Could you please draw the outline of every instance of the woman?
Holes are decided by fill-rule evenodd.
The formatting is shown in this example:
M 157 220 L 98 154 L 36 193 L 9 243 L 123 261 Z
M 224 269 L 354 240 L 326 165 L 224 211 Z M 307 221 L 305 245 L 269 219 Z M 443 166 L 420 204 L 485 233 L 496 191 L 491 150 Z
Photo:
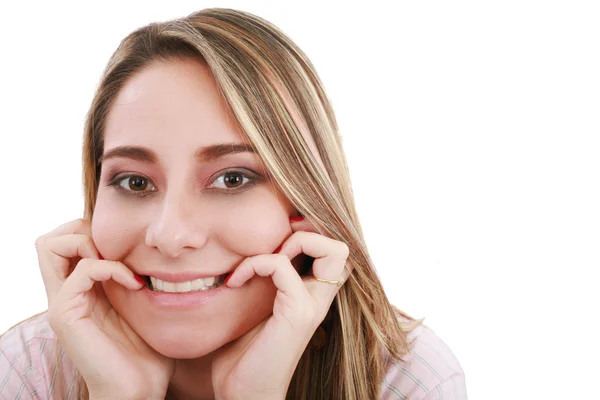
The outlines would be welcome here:
M 206 9 L 182 19 L 142 27 L 125 38 L 108 63 L 87 116 L 83 149 L 85 216 L 38 238 L 36 248 L 49 302 L 48 310 L 12 328 L 0 339 L 0 394 L 2 398 L 179 399 L 414 399 L 466 399 L 463 371 L 449 349 L 425 326 L 393 307 L 388 301 L 368 253 L 355 210 L 349 176 L 333 111 L 314 68 L 301 50 L 275 26 L 251 14 L 228 9 Z

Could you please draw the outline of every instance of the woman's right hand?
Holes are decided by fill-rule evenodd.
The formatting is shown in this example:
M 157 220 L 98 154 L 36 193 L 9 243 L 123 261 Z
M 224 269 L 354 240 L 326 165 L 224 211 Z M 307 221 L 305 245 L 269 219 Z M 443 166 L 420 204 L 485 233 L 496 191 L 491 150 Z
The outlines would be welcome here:
M 139 290 L 144 286 L 137 281 L 133 272 L 120 262 L 102 260 L 92 239 L 90 222 L 82 218 L 67 223 L 40 237 L 35 242 L 40 267 L 48 299 L 48 320 L 66 352 L 87 384 L 91 399 L 164 398 L 175 368 L 175 361 L 158 353 L 143 340 L 114 309 L 106 297 L 101 282 L 112 279 L 130 290 Z

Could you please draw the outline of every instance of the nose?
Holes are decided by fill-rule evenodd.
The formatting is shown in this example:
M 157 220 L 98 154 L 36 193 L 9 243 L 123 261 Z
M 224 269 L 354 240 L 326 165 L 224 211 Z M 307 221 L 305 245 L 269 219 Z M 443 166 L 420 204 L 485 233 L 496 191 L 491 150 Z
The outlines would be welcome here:
M 186 248 L 191 249 L 201 248 L 205 243 L 207 239 L 207 229 L 197 222 L 200 218 L 199 213 L 200 209 L 197 198 L 193 200 L 186 197 L 186 195 L 166 196 L 158 214 L 153 217 L 147 228 L 145 242 L 148 247 L 155 247 L 166 256 L 173 258 L 178 257 Z

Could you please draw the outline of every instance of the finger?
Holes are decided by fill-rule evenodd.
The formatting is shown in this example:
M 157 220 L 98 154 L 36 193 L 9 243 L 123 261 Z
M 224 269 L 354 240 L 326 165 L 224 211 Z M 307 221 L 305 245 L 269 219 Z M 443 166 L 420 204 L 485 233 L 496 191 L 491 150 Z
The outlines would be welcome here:
M 307 297 L 307 292 L 303 282 L 291 263 L 289 258 L 282 254 L 264 254 L 246 258 L 234 271 L 225 284 L 233 288 L 241 286 L 255 275 L 264 277 L 271 276 L 274 283 L 278 290 L 291 299 L 300 301 Z
M 62 303 L 92 289 L 94 283 L 99 282 L 107 281 L 111 279 L 131 290 L 139 290 L 145 285 L 136 280 L 134 273 L 122 263 L 117 261 L 111 261 L 87 259 L 82 259 L 77 265 L 74 271 L 66 280 L 57 296 L 56 300 Z
M 41 244 L 45 238 L 50 237 L 60 236 L 66 234 L 84 234 L 90 236 L 92 235 L 91 230 L 91 224 L 88 220 L 81 218 L 68 222 L 61 225 L 55 229 L 37 238 L 36 243 L 36 247 L 39 241 Z
M 292 232 L 299 231 L 305 231 L 317 233 L 319 232 L 317 230 L 311 222 L 304 217 L 303 216 L 299 216 L 297 217 L 291 217 L 290 220 L 290 226 L 292 230 Z
M 347 268 L 347 261 L 349 253 L 349 248 L 345 243 L 332 239 L 320 234 L 302 231 L 297 231 L 292 234 L 282 246 L 281 252 L 291 258 L 296 257 L 298 254 L 303 253 L 314 258 L 312 265 L 312 275 L 303 278 L 306 289 L 319 305 L 324 315 L 341 287 L 333 283 L 317 281 L 315 277 L 332 281 L 346 281 L 349 275 L 349 268 Z
M 318 231 L 315 227 L 311 221 L 302 216 L 296 217 L 290 217 L 290 224 L 292 232 L 303 231 L 316 233 L 327 237 Z M 346 280 L 350 273 L 350 269 L 348 264 L 346 264 L 346 271 L 342 271 L 343 279 Z M 347 250 L 342 247 L 340 250 L 341 254 L 345 254 Z M 293 258 L 296 255 L 292 255 Z
M 44 244 L 44 249 L 59 257 L 66 258 L 73 258 L 75 257 L 99 259 L 99 253 L 91 237 L 87 235 L 79 234 L 66 234 L 61 236 L 46 238 Z
M 327 237 L 318 231 L 313 224 L 309 220 L 302 216 L 296 217 L 290 217 L 290 224 L 292 232 L 303 231 L 316 233 Z M 351 271 L 348 264 L 346 266 L 346 272 L 343 279 L 347 278 Z M 342 247 L 340 250 L 342 254 L 346 254 L 346 250 Z
M 331 279 L 325 278 L 321 278 L 318 273 L 314 273 L 310 276 L 304 276 L 303 279 L 307 291 L 312 295 L 314 299 L 326 308 L 322 309 L 326 312 L 335 297 L 343 285 L 349 277 L 349 273 L 343 270 L 349 270 L 348 263 L 346 263 L 341 270 L 343 271 L 337 278 Z M 331 282 L 320 281 L 314 278 L 328 279 Z
M 347 245 L 340 241 L 332 239 L 318 233 L 302 231 L 296 231 L 282 245 L 279 253 L 285 254 L 290 260 L 302 253 L 314 258 L 313 267 L 313 275 L 323 279 L 336 280 L 344 273 L 344 266 L 349 254 L 349 249 Z M 340 268 L 332 268 L 333 264 Z
M 37 247 L 40 270 L 46 287 L 47 296 L 49 301 L 54 297 L 70 273 L 71 259 L 75 257 L 86 258 L 93 258 L 98 259 L 98 252 L 90 236 L 83 234 L 64 234 L 66 235 L 45 238 L 42 244 Z

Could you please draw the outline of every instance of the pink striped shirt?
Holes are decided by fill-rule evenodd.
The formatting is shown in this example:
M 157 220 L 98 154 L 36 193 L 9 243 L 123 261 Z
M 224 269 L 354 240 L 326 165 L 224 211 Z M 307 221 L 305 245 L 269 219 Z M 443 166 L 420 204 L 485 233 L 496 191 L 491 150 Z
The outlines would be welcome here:
M 44 312 L 10 329 L 0 337 L 0 399 L 5 400 L 32 399 L 55 399 L 54 390 L 60 382 L 67 390 L 66 400 L 77 399 L 73 389 L 75 381 L 74 367 L 64 353 L 60 353 L 62 370 L 56 369 L 55 354 L 56 337 L 48 322 Z M 409 340 L 413 341 L 412 348 L 403 361 L 389 360 L 387 374 L 381 385 L 380 400 L 463 400 L 467 398 L 464 372 L 452 352 L 430 328 L 421 325 L 409 334 Z

